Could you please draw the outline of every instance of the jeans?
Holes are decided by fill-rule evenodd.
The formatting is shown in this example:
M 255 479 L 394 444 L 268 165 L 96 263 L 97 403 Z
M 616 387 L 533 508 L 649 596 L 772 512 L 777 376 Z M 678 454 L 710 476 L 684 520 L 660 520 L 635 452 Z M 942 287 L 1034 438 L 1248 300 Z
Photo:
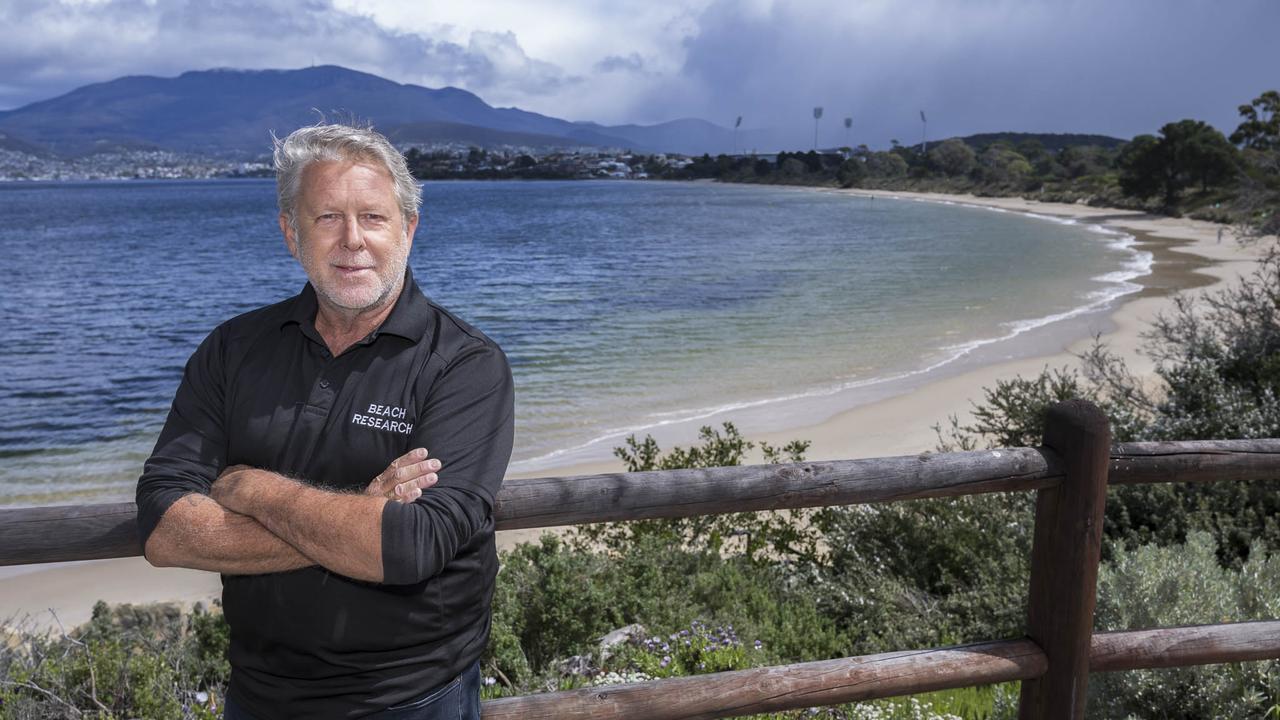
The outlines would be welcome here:
M 479 692 L 481 678 L 478 660 L 453 680 L 442 686 L 429 691 L 426 695 L 368 716 L 369 720 L 480 720 Z M 228 694 L 224 708 L 223 720 L 258 720 L 244 710 Z

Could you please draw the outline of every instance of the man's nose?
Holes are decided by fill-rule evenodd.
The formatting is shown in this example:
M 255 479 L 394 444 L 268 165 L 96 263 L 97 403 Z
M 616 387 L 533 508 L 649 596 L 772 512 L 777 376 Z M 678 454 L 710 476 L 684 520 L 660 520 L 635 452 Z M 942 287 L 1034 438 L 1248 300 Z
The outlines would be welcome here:
M 364 245 L 362 230 L 357 218 L 349 218 L 344 224 L 344 229 L 341 243 L 343 248 L 347 250 L 360 250 Z

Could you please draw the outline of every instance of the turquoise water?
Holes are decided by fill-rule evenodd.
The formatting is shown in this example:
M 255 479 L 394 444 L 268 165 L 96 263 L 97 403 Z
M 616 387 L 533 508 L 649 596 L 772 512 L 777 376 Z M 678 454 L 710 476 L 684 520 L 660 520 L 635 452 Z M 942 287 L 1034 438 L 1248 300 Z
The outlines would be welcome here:
M 1145 272 L 1151 259 L 1128 248 L 1130 238 L 1048 219 L 960 206 L 854 197 L 805 189 L 652 182 L 452 182 L 425 185 L 425 214 L 410 262 L 424 291 L 498 340 L 510 356 L 518 387 L 516 470 L 604 457 L 628 433 L 692 428 L 801 398 L 819 398 L 913 374 L 925 377 L 1033 329 L 1101 309 L 1137 287 L 1127 281 Z M 23 503 L 126 497 L 162 422 L 187 355 L 221 319 L 297 292 L 305 280 L 278 237 L 272 183 L 263 181 L 0 185 L 0 247 L 13 262 L 0 293 L 0 502 Z

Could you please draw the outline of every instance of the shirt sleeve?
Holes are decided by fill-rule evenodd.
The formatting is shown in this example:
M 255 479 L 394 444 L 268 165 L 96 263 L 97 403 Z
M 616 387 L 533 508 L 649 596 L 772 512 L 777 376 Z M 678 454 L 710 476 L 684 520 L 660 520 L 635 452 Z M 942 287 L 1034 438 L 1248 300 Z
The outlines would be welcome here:
M 437 485 L 426 490 L 416 502 L 405 504 L 390 502 L 384 506 L 382 521 L 382 550 L 385 584 L 410 584 L 436 576 L 474 534 L 487 525 L 511 455 L 514 433 L 514 387 L 507 360 L 496 344 L 479 342 L 465 350 L 446 367 L 431 388 L 427 402 L 416 421 L 410 447 L 423 447 L 442 462 Z
M 225 386 L 222 334 L 218 328 L 204 340 L 188 361 L 166 421 L 151 456 L 146 462 L 136 490 L 137 518 L 139 537 L 143 547 L 168 508 L 181 497 L 193 493 L 206 494 L 225 465 L 226 439 L 223 421 Z

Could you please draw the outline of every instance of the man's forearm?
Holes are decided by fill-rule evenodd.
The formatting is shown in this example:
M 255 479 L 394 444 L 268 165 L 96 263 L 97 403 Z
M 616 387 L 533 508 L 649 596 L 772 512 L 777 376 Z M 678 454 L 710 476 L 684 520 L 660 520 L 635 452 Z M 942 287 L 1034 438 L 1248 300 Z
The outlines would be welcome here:
M 171 505 L 147 540 L 144 550 L 146 558 L 154 565 L 161 567 L 182 567 L 229 574 L 258 574 L 287 571 L 315 565 L 314 561 L 274 534 L 253 518 L 227 509 L 208 496 L 192 492 Z
M 334 493 L 303 484 L 269 471 L 254 469 L 245 469 L 224 475 L 213 486 L 213 497 L 230 509 L 250 516 L 273 534 L 322 566 L 338 574 L 365 581 L 382 582 L 384 576 L 382 552 L 382 512 L 388 499 L 380 496 Z

